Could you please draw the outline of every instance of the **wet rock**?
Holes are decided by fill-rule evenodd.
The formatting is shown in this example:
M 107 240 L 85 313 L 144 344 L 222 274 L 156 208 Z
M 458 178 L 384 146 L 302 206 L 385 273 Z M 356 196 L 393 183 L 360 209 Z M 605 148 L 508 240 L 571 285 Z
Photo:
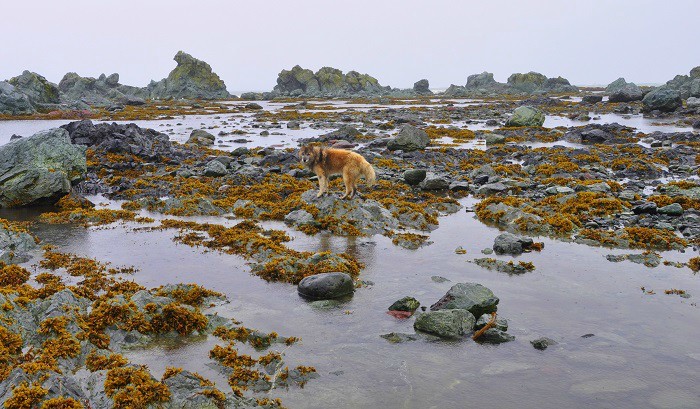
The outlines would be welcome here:
M 620 262 L 626 260 L 630 261 L 637 264 L 642 264 L 648 267 L 656 267 L 660 265 L 662 259 L 658 254 L 651 252 L 653 253 L 631 254 L 611 255 L 606 255 L 606 260 L 613 262 Z
M 684 212 L 684 211 L 683 207 L 679 204 L 677 203 L 673 203 L 668 205 L 657 209 L 658 213 L 670 216 L 682 216 Z
M 0 218 L 0 263 L 11 264 L 23 263 L 30 259 L 29 253 L 37 247 L 34 237 L 30 233 L 20 230 L 15 229 L 10 225 L 5 225 Z
M 37 204 L 52 204 L 70 192 L 72 185 L 84 179 L 87 171 L 85 149 L 72 144 L 68 134 L 64 129 L 56 128 L 47 131 L 43 131 L 29 137 L 16 140 L 0 147 L 0 207 L 19 207 Z
M 203 171 L 204 176 L 210 176 L 217 177 L 227 175 L 228 173 L 226 166 L 217 160 L 213 160 L 208 162 L 205 167 Z
M 657 212 L 657 207 L 656 203 L 652 202 L 644 202 L 644 203 L 637 205 L 632 208 L 633 213 L 636 214 L 656 214 Z
M 603 97 L 602 95 L 586 95 L 582 97 L 582 102 L 588 104 L 594 104 L 602 101 Z
M 344 273 L 335 272 L 333 273 L 321 273 L 306 277 L 298 284 L 298 293 L 303 296 L 308 298 L 317 300 L 324 299 L 334 299 L 354 292 L 354 285 L 352 279 L 349 275 Z
M 629 102 L 642 100 L 644 95 L 642 89 L 633 83 L 629 83 L 610 93 L 608 102 Z
M 489 328 L 478 338 L 478 342 L 483 343 L 495 344 L 499 344 L 509 342 L 515 340 L 515 337 L 499 329 L 495 328 Z
M 512 261 L 508 261 L 508 262 L 491 258 L 479 258 L 472 260 L 472 262 L 487 269 L 502 272 L 511 275 L 517 275 L 526 273 L 533 270 L 535 266 L 530 263 L 519 262 L 517 264 Z
M 302 201 L 315 207 L 318 211 L 317 218 L 320 219 L 331 216 L 335 218 L 352 224 L 358 229 L 366 234 L 380 234 L 398 228 L 399 224 L 399 220 L 394 217 L 389 209 L 384 208 L 381 204 L 373 200 L 356 198 L 343 200 L 332 194 L 317 198 L 317 190 L 310 190 L 302 194 Z
M 14 115 L 31 114 L 36 112 L 28 96 L 18 90 L 11 84 L 4 81 L 0 81 L 0 114 Z
M 284 219 L 285 223 L 296 226 L 312 225 L 316 223 L 314 218 L 312 214 L 303 209 L 299 209 L 291 212 L 286 215 Z
M 183 370 L 183 371 L 168 378 L 163 381 L 170 391 L 170 400 L 167 404 L 168 408 L 189 409 L 215 409 L 223 407 L 233 407 L 238 405 L 234 404 L 235 398 L 231 396 L 227 396 L 226 402 L 219 402 L 210 395 L 206 395 L 204 392 L 213 388 L 203 384 L 200 377 L 189 371 Z
M 60 98 L 62 103 L 71 104 L 86 104 L 90 106 L 105 107 L 112 105 L 116 102 L 121 102 L 133 99 L 141 99 L 147 95 L 144 89 L 125 85 L 118 84 L 118 74 L 113 74 L 108 77 L 103 74 L 98 78 L 88 77 L 83 77 L 73 72 L 68 72 L 58 84 Z
M 263 108 L 260 104 L 256 103 L 247 103 L 244 107 L 244 108 L 254 110 L 262 110 Z
M 557 342 L 551 339 L 546 337 L 543 337 L 530 341 L 534 348 L 540 350 L 544 350 L 548 348 L 550 346 L 556 345 L 558 343 Z
M 397 333 L 394 332 L 390 333 L 381 335 L 381 337 L 391 343 L 401 343 L 418 340 L 419 338 L 417 335 L 413 334 Z
M 300 129 L 300 123 L 297 121 L 289 121 L 286 126 L 289 129 L 295 130 Z
M 444 177 L 439 175 L 428 174 L 420 185 L 422 190 L 444 190 L 448 189 L 450 184 L 448 180 Z
M 518 255 L 523 253 L 523 251 L 528 249 L 533 245 L 534 241 L 530 238 L 517 236 L 510 233 L 503 233 L 496 237 L 494 241 L 493 250 L 498 254 Z
M 390 311 L 406 311 L 412 313 L 420 307 L 420 302 L 414 298 L 409 296 L 407 296 L 393 303 L 388 309 Z
M 192 99 L 224 99 L 232 97 L 226 89 L 225 84 L 206 62 L 197 59 L 180 50 L 173 59 L 177 62 L 176 68 L 171 71 L 167 78 L 163 79 L 158 82 L 153 81 L 147 86 L 146 91 L 152 99 L 177 99 L 181 98 Z
M 664 112 L 671 112 L 682 106 L 682 101 L 680 91 L 666 87 L 659 87 L 645 95 L 642 101 L 645 111 L 652 111 L 656 110 Z
M 512 116 L 507 121 L 505 125 L 508 127 L 520 127 L 524 126 L 531 127 L 539 127 L 543 125 L 545 118 L 544 114 L 539 110 L 530 106 L 520 106 L 514 110 Z
M 50 82 L 41 75 L 25 70 L 22 74 L 7 81 L 14 86 L 16 90 L 28 96 L 32 104 L 56 104 L 60 102 L 59 91 L 57 85 Z
M 419 150 L 424 150 L 431 141 L 426 132 L 411 125 L 404 125 L 398 133 L 396 137 L 390 140 L 386 147 L 390 150 L 401 150 L 407 152 Z
M 209 146 L 213 145 L 215 140 L 215 136 L 206 131 L 198 129 L 196 129 L 191 132 L 189 137 L 186 143 L 191 144 L 202 146 Z
M 411 169 L 406 171 L 405 171 L 403 175 L 404 181 L 408 184 L 412 186 L 416 186 L 422 182 L 426 178 L 427 172 L 423 169 Z
M 499 298 L 495 296 L 491 290 L 478 283 L 458 283 L 451 287 L 449 291 L 438 301 L 429 308 L 433 311 L 448 309 L 463 309 L 469 311 L 475 316 L 479 316 L 496 311 L 499 302 Z
M 489 145 L 504 144 L 506 141 L 506 137 L 502 135 L 492 133 L 488 134 L 487 133 L 485 140 L 487 145 Z
M 476 194 L 488 196 L 500 193 L 508 190 L 507 186 L 500 182 L 492 183 L 481 185 L 477 190 Z
M 444 277 L 438 276 L 431 276 L 431 280 L 434 282 L 439 283 L 449 282 L 450 280 Z
M 463 309 L 441 309 L 441 310 L 426 312 L 418 315 L 414 324 L 414 329 L 444 338 L 459 338 L 472 331 L 475 323 L 475 318 L 470 312 Z
M 491 320 L 491 314 L 482 314 L 476 322 L 475 326 L 475 330 L 479 330 L 488 324 Z M 497 317 L 495 324 L 491 327 L 498 329 L 502 331 L 507 331 L 508 327 L 508 322 L 505 318 Z

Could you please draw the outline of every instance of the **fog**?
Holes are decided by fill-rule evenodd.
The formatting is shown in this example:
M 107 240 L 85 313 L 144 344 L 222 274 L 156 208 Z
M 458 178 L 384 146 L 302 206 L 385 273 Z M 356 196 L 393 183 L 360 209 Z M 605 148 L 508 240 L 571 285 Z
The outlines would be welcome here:
M 16 76 L 26 69 L 36 72 L 57 83 L 70 70 L 89 77 L 119 72 L 123 84 L 144 86 L 152 79 L 163 79 L 176 64 L 172 59 L 179 49 L 208 62 L 232 92 L 271 90 L 279 71 L 298 64 L 314 71 L 325 65 L 348 71 L 352 69 L 375 76 L 383 86 L 410 87 L 417 79 L 428 78 L 433 88 L 447 87 L 452 83 L 463 85 L 468 75 L 486 70 L 494 73 L 497 80 L 504 82 L 511 73 L 534 70 L 549 76 L 563 75 L 576 85 L 606 84 L 620 76 L 640 84 L 661 83 L 700 64 L 696 16 L 700 15 L 700 1 L 593 0 L 477 1 L 432 0 L 340 1 L 319 0 L 275 1 L 85 0 L 66 2 L 27 0 L 19 2 L 4 1 L 0 36 L 0 80 Z

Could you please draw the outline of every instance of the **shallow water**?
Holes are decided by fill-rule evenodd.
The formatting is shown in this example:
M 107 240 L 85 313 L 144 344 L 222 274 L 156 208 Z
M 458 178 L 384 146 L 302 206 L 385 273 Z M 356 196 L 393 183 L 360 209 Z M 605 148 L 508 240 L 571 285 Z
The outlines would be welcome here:
M 689 270 L 662 266 L 653 269 L 630 263 L 609 263 L 603 256 L 616 251 L 544 239 L 545 250 L 516 258 L 536 264 L 536 271 L 517 277 L 487 270 L 467 261 L 482 256 L 480 250 L 491 245 L 498 231 L 474 220 L 473 214 L 462 211 L 440 219 L 440 228 L 429 235 L 434 244 L 415 251 L 399 248 L 383 237 L 347 238 L 292 232 L 294 249 L 317 251 L 348 251 L 366 265 L 360 277 L 375 284 L 358 290 L 353 297 L 338 308 L 319 311 L 297 295 L 294 285 L 266 282 L 251 274 L 242 258 L 174 244 L 172 231 L 156 232 L 134 231 L 130 225 L 91 229 L 38 225 L 37 233 L 45 242 L 58 245 L 59 249 L 141 269 L 132 278 L 147 286 L 191 281 L 227 294 L 232 303 L 215 308 L 219 314 L 239 319 L 248 327 L 302 337 L 303 341 L 285 352 L 288 365 L 314 365 L 321 375 L 304 388 L 277 393 L 290 408 L 348 408 L 380 406 L 414 408 L 465 407 L 465 402 L 477 402 L 480 407 L 517 408 L 582 407 L 637 408 L 682 399 L 698 408 L 700 399 L 695 391 L 700 365 L 700 346 L 694 341 L 700 337 L 700 312 L 692 299 L 662 294 L 664 289 L 677 288 L 700 295 L 700 281 Z M 390 344 L 379 336 L 391 332 L 412 332 L 412 319 L 398 320 L 386 314 L 387 305 L 408 294 L 428 305 L 438 300 L 453 283 L 470 281 L 482 283 L 500 296 L 499 315 L 508 319 L 514 342 L 496 346 L 480 345 L 468 340 L 457 342 L 419 340 L 402 344 Z M 147 365 L 157 374 L 167 366 L 183 366 L 216 380 L 225 389 L 225 379 L 209 367 L 208 352 L 217 340 L 207 339 L 130 352 L 129 358 Z M 533 349 L 528 341 L 546 335 L 560 343 L 543 352 Z M 686 261 L 690 254 L 664 253 L 666 259 Z M 452 281 L 438 284 L 430 279 L 436 274 Z M 457 245 L 467 249 L 466 256 L 453 253 Z M 655 290 L 657 295 L 643 295 L 641 287 Z M 285 228 L 282 223 L 267 223 L 268 227 Z M 27 211 L 18 218 L 33 218 Z
M 173 231 L 147 232 L 126 224 L 95 228 L 36 225 L 36 234 L 46 243 L 56 244 L 61 250 L 141 269 L 132 278 L 149 287 L 169 283 L 194 282 L 227 294 L 232 303 L 216 308 L 217 313 L 240 320 L 249 327 L 304 339 L 285 352 L 288 365 L 314 365 L 322 376 L 301 389 L 275 392 L 289 408 L 355 408 L 360 407 L 445 408 L 477 406 L 487 408 L 579 408 L 700 407 L 700 396 L 696 391 L 700 366 L 700 312 L 695 303 L 700 293 L 700 280 L 688 270 L 661 265 L 654 269 L 628 262 L 608 263 L 604 255 L 623 252 L 545 239 L 543 252 L 522 255 L 515 260 L 532 261 L 538 269 L 519 277 L 486 270 L 467 261 L 482 256 L 481 249 L 491 246 L 499 230 L 485 226 L 464 210 L 440 219 L 440 228 L 430 234 L 433 244 L 415 251 L 395 247 L 386 237 L 346 238 L 320 234 L 312 237 L 290 230 L 292 248 L 314 251 L 345 251 L 356 256 L 366 267 L 359 277 L 375 284 L 360 289 L 340 307 L 320 311 L 298 296 L 294 285 L 266 282 L 251 274 L 243 258 L 175 244 Z M 386 309 L 393 301 L 410 294 L 427 306 L 438 300 L 454 283 L 479 281 L 500 296 L 499 315 L 508 319 L 514 342 L 496 346 L 480 345 L 468 340 L 457 342 L 419 340 L 402 344 L 390 344 L 379 336 L 391 332 L 412 333 L 413 319 L 398 320 L 386 314 Z M 217 137 L 229 150 L 242 146 L 296 146 L 296 140 L 328 132 L 302 123 L 302 130 L 270 129 L 283 135 L 259 136 L 260 128 L 253 129 L 251 114 L 221 114 L 135 122 L 169 134 L 174 141 L 185 142 L 192 128 L 208 129 L 213 133 L 243 129 L 255 134 Z M 147 365 L 157 374 L 167 366 L 183 366 L 216 380 L 224 391 L 228 388 L 224 378 L 209 366 L 208 352 L 217 341 L 213 337 L 129 352 L 130 359 Z M 1 121 L 0 144 L 5 143 L 13 133 L 29 135 L 70 121 Z M 684 130 L 673 125 L 658 126 L 641 117 L 606 114 L 598 121 L 633 126 L 644 132 Z M 35 219 L 38 210 L 3 210 L 0 217 L 21 220 Z M 560 343 L 543 352 L 533 349 L 529 341 L 545 335 Z M 570 126 L 586 124 L 548 115 L 545 126 Z M 688 300 L 662 292 L 672 288 L 683 289 L 695 296 Z M 685 261 L 696 254 L 661 253 L 668 260 Z M 195 218 L 227 225 L 234 222 L 223 218 Z M 433 274 L 445 277 L 452 281 L 439 284 L 431 281 Z M 268 110 L 280 109 L 287 104 L 261 103 Z M 343 108 L 362 109 L 366 107 L 329 101 Z M 265 223 L 269 227 L 287 230 L 283 223 Z M 457 245 L 467 250 L 466 256 L 453 253 Z M 640 287 L 656 291 L 656 295 L 644 295 Z M 232 143 L 237 137 L 252 141 L 245 144 Z M 469 198 L 461 202 L 468 207 L 475 202 Z M 483 123 L 466 125 L 473 130 Z M 108 202 L 101 198 L 90 198 L 95 202 Z

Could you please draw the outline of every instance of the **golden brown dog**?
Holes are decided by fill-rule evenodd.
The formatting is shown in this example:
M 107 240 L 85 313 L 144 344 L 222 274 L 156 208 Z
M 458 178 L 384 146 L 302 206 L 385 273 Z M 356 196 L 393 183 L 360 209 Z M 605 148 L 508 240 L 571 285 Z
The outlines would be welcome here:
M 306 146 L 301 148 L 299 155 L 301 163 L 307 166 L 314 171 L 318 178 L 319 182 L 319 191 L 317 197 L 321 196 L 328 193 L 328 185 L 329 177 L 336 174 L 341 174 L 346 188 L 345 195 L 340 198 L 352 198 L 357 192 L 357 188 L 356 184 L 360 175 L 364 176 L 367 184 L 372 187 L 376 180 L 376 175 L 372 165 L 367 162 L 362 155 L 354 152 L 342 149 L 327 148 L 318 146 Z

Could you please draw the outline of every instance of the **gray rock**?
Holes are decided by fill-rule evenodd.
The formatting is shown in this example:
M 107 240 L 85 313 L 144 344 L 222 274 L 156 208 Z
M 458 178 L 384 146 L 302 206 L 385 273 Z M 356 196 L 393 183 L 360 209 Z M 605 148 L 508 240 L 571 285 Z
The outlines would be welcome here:
M 291 212 L 287 214 L 284 218 L 285 223 L 297 226 L 310 225 L 315 223 L 315 220 L 312 214 L 303 209 L 299 209 Z
M 403 177 L 405 182 L 411 186 L 415 186 L 419 184 L 426 178 L 427 174 L 426 170 L 422 169 L 409 169 L 404 172 Z
M 402 311 L 413 312 L 420 307 L 420 302 L 414 298 L 409 296 L 406 296 L 401 299 L 396 301 L 387 309 L 390 311 Z
M 629 102 L 642 100 L 644 95 L 642 89 L 633 83 L 628 83 L 611 93 L 609 97 L 609 102 Z
M 451 287 L 449 291 L 437 302 L 429 308 L 434 311 L 446 309 L 464 309 L 469 311 L 475 316 L 479 316 L 496 311 L 499 300 L 489 288 L 477 283 L 458 283 Z
M 444 190 L 449 189 L 450 183 L 445 177 L 438 175 L 428 174 L 424 181 L 419 185 L 421 185 L 421 189 L 426 190 Z
M 0 81 L 0 114 L 16 115 L 27 114 L 31 114 L 36 112 L 28 96 L 18 90 L 11 84 L 4 81 Z
M 430 142 L 430 139 L 426 132 L 411 125 L 404 125 L 398 133 L 397 136 L 388 142 L 387 147 L 390 150 L 400 150 L 408 152 L 410 151 L 423 150 L 427 147 Z
M 542 126 L 545 120 L 544 114 L 539 110 L 530 106 L 522 106 L 515 109 L 511 117 L 506 121 L 506 126 L 511 127 L 522 127 L 520 126 L 537 127 Z
M 680 92 L 677 90 L 663 86 L 655 89 L 645 95 L 642 101 L 645 110 L 650 111 L 656 110 L 664 112 L 671 112 L 682 106 L 682 101 Z
M 25 70 L 21 75 L 13 78 L 8 81 L 11 85 L 15 86 L 16 90 L 28 96 L 32 104 L 56 104 L 60 102 L 58 86 L 50 82 L 41 75 Z
M 121 103 L 131 100 L 142 99 L 147 96 L 145 89 L 118 84 L 118 74 L 113 74 L 108 77 L 103 74 L 98 78 L 87 77 L 83 77 L 73 72 L 69 72 L 63 77 L 58 86 L 61 102 L 72 105 L 86 104 L 90 106 L 108 107 L 116 102 Z
M 413 90 L 416 94 L 423 95 L 431 95 L 433 94 L 431 90 L 429 88 L 429 81 L 426 79 L 422 79 L 413 84 Z
M 220 162 L 221 161 L 216 160 L 212 160 L 206 164 L 203 172 L 204 176 L 210 176 L 217 177 L 226 175 L 228 172 L 225 165 Z
M 314 74 L 311 70 L 302 68 L 298 65 L 289 70 L 283 70 L 278 74 L 277 83 L 272 93 L 285 96 L 304 96 L 308 97 L 329 96 L 338 97 L 342 96 L 371 95 L 381 94 L 387 91 L 376 79 L 366 74 L 361 74 L 355 71 L 350 71 L 346 73 L 331 67 L 323 67 Z
M 495 328 L 489 328 L 478 338 L 478 342 L 483 343 L 495 344 L 499 344 L 509 342 L 515 340 L 515 337 L 499 329 Z
M 508 233 L 502 233 L 494 239 L 493 250 L 498 254 L 518 255 L 533 245 L 533 240 L 528 237 L 521 237 Z
M 213 145 L 215 140 L 215 136 L 206 131 L 198 129 L 194 129 L 191 133 L 186 143 L 191 144 L 202 146 L 209 146 Z
M 306 277 L 298 284 L 298 293 L 305 297 L 316 300 L 337 298 L 354 292 L 354 286 L 352 278 L 348 274 L 337 272 L 331 273 L 321 273 Z
M 381 337 L 391 343 L 401 343 L 418 340 L 419 338 L 416 334 L 395 333 L 393 332 L 391 333 L 381 335 Z
M 30 233 L 22 231 L 18 231 L 7 226 L 0 222 L 0 263 L 11 264 L 23 263 L 24 262 L 29 261 L 30 258 L 28 253 L 33 250 L 36 249 L 37 245 L 34 238 Z
M 550 346 L 555 345 L 558 343 L 557 342 L 551 339 L 546 337 L 543 337 L 530 341 L 534 348 L 540 350 L 544 350 L 548 348 Z
M 202 384 L 201 379 L 188 371 L 184 370 L 173 376 L 166 379 L 163 383 L 169 388 L 171 395 L 170 401 L 167 403 L 167 407 L 173 409 L 216 409 L 222 407 L 239 407 L 233 403 L 235 399 L 231 396 L 227 395 L 227 402 L 218 402 L 212 397 L 202 394 L 206 390 L 210 390 L 213 388 Z
M 485 141 L 487 145 L 504 144 L 506 141 L 506 137 L 502 135 L 491 133 L 490 133 L 486 135 Z
M 487 195 L 485 196 L 496 194 L 508 190 L 507 186 L 500 182 L 492 183 L 482 185 L 478 188 L 476 193 L 480 195 Z
M 508 78 L 507 83 L 512 87 L 518 90 L 523 92 L 530 93 L 534 92 L 542 87 L 548 78 L 542 74 L 534 72 L 529 72 L 524 74 L 520 73 L 514 73 Z
M 657 209 L 658 213 L 667 215 L 672 216 L 679 216 L 683 215 L 684 211 L 684 210 L 680 204 L 676 203 L 673 203 L 668 205 Z
M 147 86 L 146 91 L 152 99 L 177 99 L 181 98 L 192 99 L 224 99 L 232 97 L 226 89 L 225 84 L 206 62 L 197 59 L 180 50 L 173 59 L 177 62 L 176 68 L 171 71 L 167 78 L 163 79 L 158 82 L 153 81 Z
M 29 137 L 18 139 L 0 147 L 0 207 L 18 207 L 45 203 L 52 204 L 70 192 L 72 185 L 84 179 L 87 171 L 86 164 L 85 147 L 73 145 L 66 130 L 59 128 L 46 130 Z
M 612 82 L 606 87 L 605 92 L 605 93 L 609 95 L 617 91 L 626 85 L 627 85 L 627 83 L 625 79 L 621 77 Z
M 444 338 L 459 338 L 472 331 L 475 323 L 475 318 L 471 313 L 463 309 L 442 309 L 442 310 L 426 312 L 418 315 L 414 324 L 414 329 Z
M 687 99 L 686 104 L 688 108 L 696 108 L 700 107 L 700 98 L 696 97 L 691 97 Z
M 592 104 L 597 103 L 602 101 L 603 97 L 602 95 L 586 95 L 582 97 L 582 102 L 588 104 Z
M 356 197 L 352 199 L 343 200 L 332 194 L 317 198 L 317 190 L 310 190 L 303 193 L 301 198 L 304 202 L 317 208 L 318 210 L 317 218 L 320 219 L 330 216 L 350 223 L 365 234 L 381 234 L 399 227 L 399 220 L 393 216 L 390 210 L 382 206 L 379 202 L 368 199 L 364 200 Z
M 300 129 L 300 123 L 297 121 L 289 121 L 286 125 L 288 129 L 294 129 L 292 130 Z
M 482 314 L 476 322 L 475 326 L 475 330 L 479 330 L 488 324 L 491 320 L 491 314 Z M 505 318 L 497 317 L 496 321 L 493 327 L 502 331 L 507 331 L 508 327 L 508 322 Z

